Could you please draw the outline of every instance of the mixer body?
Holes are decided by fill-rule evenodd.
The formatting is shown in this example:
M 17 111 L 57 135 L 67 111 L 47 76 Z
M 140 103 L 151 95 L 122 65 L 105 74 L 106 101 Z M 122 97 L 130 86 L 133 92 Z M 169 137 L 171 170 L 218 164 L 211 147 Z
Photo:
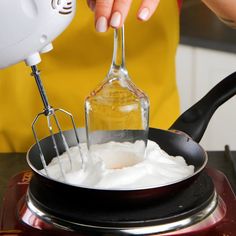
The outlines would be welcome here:
M 40 72 L 36 65 L 41 61 L 40 54 L 48 52 L 53 48 L 51 42 L 65 30 L 72 20 L 75 14 L 76 0 L 0 0 L 0 69 L 8 67 L 22 61 L 25 61 L 26 65 L 31 66 L 32 71 L 31 75 L 34 77 L 45 109 L 36 116 L 32 124 L 33 133 L 40 153 L 39 157 L 41 160 L 47 174 L 47 168 L 41 146 L 40 146 L 36 128 L 36 123 L 41 116 L 46 116 L 46 121 L 51 137 L 56 156 L 59 157 L 58 143 L 56 141 L 54 137 L 54 128 L 59 133 L 62 139 L 62 143 L 71 163 L 71 158 L 70 151 L 58 118 L 57 119 L 56 113 L 63 113 L 71 122 L 72 126 L 79 150 L 79 140 L 76 129 L 74 120 L 72 114 L 65 110 L 60 108 L 54 108 L 50 105 L 40 76 Z M 64 176 L 63 169 L 59 159 L 58 161 L 60 166 L 62 176 Z
M 72 20 L 75 14 L 76 0 L 4 0 L 0 0 L 0 56 L 0 69 L 4 68 L 24 60 L 28 66 L 37 65 L 41 61 L 39 53 L 49 52 L 52 48 L 51 42 L 62 33 Z

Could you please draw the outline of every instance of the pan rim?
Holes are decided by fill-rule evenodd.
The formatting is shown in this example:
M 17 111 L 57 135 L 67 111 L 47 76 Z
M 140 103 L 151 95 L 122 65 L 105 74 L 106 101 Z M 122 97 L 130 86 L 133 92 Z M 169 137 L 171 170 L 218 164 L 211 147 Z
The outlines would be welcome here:
M 26 154 L 26 157 L 27 163 L 33 172 L 41 176 L 42 177 L 55 182 L 61 184 L 75 188 L 81 188 L 87 190 L 105 191 L 110 192 L 116 192 L 143 191 L 150 190 L 158 188 L 168 187 L 186 181 L 192 177 L 196 176 L 199 173 L 206 167 L 208 160 L 208 155 L 207 153 L 201 145 L 192 139 L 190 138 L 192 142 L 199 146 L 199 147 L 204 154 L 205 158 L 205 159 L 201 167 L 195 172 L 191 175 L 179 180 L 166 184 L 156 185 L 152 185 L 147 187 L 129 188 L 125 187 L 121 188 L 103 188 L 99 187 L 89 188 L 88 186 L 82 185 L 77 185 L 63 182 L 45 175 L 46 174 L 41 173 L 40 170 L 36 169 L 31 163 L 29 155 L 31 150 L 35 147 L 36 143 L 32 144 L 28 150 Z M 173 133 L 172 131 L 168 130 L 164 130 L 150 127 L 150 129 L 160 130 L 163 131 Z M 41 139 L 40 138 L 39 142 L 44 140 L 48 138 L 49 136 L 46 137 Z M 183 134 L 175 133 L 175 135 L 179 135 L 183 137 Z M 80 129 L 83 127 L 79 128 Z

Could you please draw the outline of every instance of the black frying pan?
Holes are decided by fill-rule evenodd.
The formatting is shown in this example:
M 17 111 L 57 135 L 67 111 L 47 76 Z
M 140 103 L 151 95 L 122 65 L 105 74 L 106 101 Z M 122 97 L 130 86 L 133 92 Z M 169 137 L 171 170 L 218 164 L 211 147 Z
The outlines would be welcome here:
M 52 199 L 57 199 L 59 205 L 65 203 L 67 198 L 70 201 L 65 204 L 70 204 L 74 208 L 74 204 L 79 202 L 91 206 L 98 205 L 120 205 L 137 203 L 139 204 L 173 194 L 192 183 L 204 169 L 207 163 L 207 154 L 198 143 L 201 139 L 204 133 L 210 119 L 217 108 L 226 101 L 236 94 L 236 71 L 218 84 L 204 97 L 178 118 L 168 131 L 158 129 L 150 128 L 149 134 L 149 138 L 157 143 L 169 154 L 174 156 L 178 155 L 183 156 L 188 164 L 195 166 L 194 174 L 182 180 L 163 186 L 159 186 L 150 188 L 133 190 L 114 190 L 92 189 L 82 187 L 78 187 L 59 182 L 46 177 L 39 172 L 43 167 L 39 157 L 39 151 L 36 144 L 31 147 L 27 154 L 27 160 L 29 165 L 34 172 L 34 176 L 30 184 L 30 192 L 31 196 L 38 204 L 46 206 Z M 51 138 L 48 137 L 40 141 L 45 158 L 48 164 L 55 155 Z M 65 134 L 68 144 L 72 146 L 76 144 L 74 137 L 73 131 L 66 131 Z M 85 133 L 84 129 L 77 129 L 82 143 L 85 139 Z M 58 144 L 62 143 L 59 135 L 56 135 L 56 139 L 59 141 Z M 60 152 L 64 152 L 63 148 L 59 144 Z

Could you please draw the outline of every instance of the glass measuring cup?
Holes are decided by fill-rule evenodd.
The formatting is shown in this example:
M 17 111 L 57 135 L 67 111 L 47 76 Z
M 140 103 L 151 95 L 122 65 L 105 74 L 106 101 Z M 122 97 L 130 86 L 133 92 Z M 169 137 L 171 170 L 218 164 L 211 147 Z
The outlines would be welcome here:
M 105 164 L 106 168 L 116 169 L 131 166 L 141 161 L 145 158 L 145 151 L 147 143 L 149 123 L 149 100 L 145 93 L 135 86 L 135 85 L 131 80 L 125 67 L 124 38 L 124 27 L 114 30 L 114 48 L 112 64 L 108 73 L 105 79 L 86 99 L 85 104 L 85 108 L 87 140 L 88 149 L 91 157 L 94 160 L 102 160 Z

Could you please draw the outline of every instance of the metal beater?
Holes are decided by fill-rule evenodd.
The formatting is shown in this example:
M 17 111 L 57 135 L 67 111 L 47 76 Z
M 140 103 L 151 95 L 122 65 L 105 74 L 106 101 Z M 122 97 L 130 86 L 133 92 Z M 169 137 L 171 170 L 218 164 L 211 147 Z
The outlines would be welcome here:
M 49 104 L 47 96 L 40 77 L 40 72 L 35 64 L 31 66 L 32 72 L 31 74 L 35 79 L 39 92 L 43 102 L 44 108 L 43 112 L 39 113 L 35 118 L 32 124 L 32 128 L 35 140 L 37 144 L 40 154 L 40 158 L 47 176 L 49 177 L 49 175 L 46 162 L 44 156 L 37 134 L 35 126 L 40 116 L 46 116 L 48 128 L 49 128 L 51 138 L 52 138 L 54 148 L 57 156 L 61 174 L 65 181 L 66 181 L 65 174 L 62 164 L 62 163 L 59 157 L 60 155 L 59 150 L 54 133 L 51 119 L 53 119 L 58 130 L 58 134 L 59 134 L 62 140 L 63 145 L 67 154 L 70 163 L 70 167 L 72 170 L 72 158 L 70 153 L 69 146 L 64 135 L 60 124 L 58 119 L 56 115 L 57 112 L 60 112 L 64 114 L 70 118 L 72 123 L 77 144 L 79 150 L 82 163 L 82 169 L 83 167 L 83 159 L 79 143 L 79 139 L 75 124 L 74 118 L 73 118 L 72 114 L 65 110 L 60 108 L 54 108 Z

